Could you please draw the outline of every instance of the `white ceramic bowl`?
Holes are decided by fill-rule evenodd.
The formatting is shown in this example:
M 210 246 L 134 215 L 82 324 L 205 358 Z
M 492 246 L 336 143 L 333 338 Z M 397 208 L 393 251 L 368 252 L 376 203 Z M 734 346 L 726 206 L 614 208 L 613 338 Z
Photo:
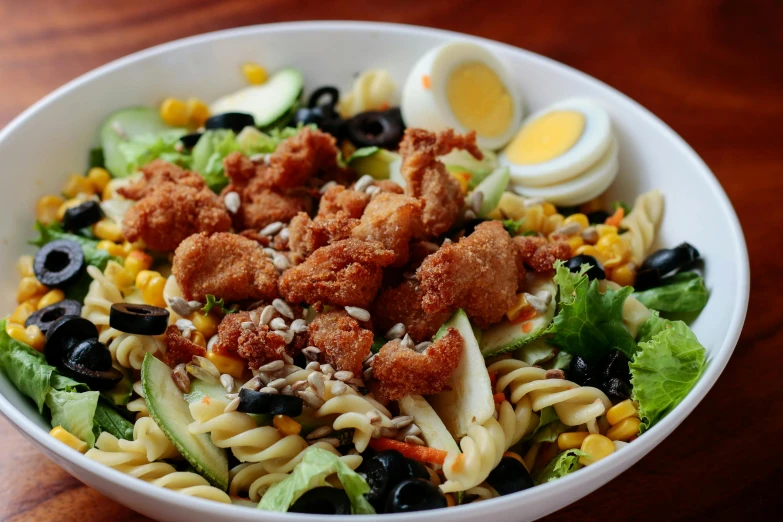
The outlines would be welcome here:
M 14 260 L 30 248 L 25 244 L 32 234 L 35 201 L 43 194 L 58 192 L 68 173 L 84 169 L 88 148 L 96 143 L 96 130 L 103 119 L 116 109 L 137 104 L 155 106 L 166 96 L 214 99 L 244 85 L 239 66 L 246 61 L 256 61 L 271 70 L 290 65 L 302 69 L 309 89 L 328 83 L 348 88 L 355 72 L 372 67 L 387 68 L 400 87 L 409 69 L 426 50 L 451 39 L 468 39 L 489 47 L 508 65 L 523 94 L 527 106 L 533 111 L 567 97 L 591 97 L 601 102 L 611 116 L 620 147 L 620 175 L 610 190 L 613 197 L 630 201 L 643 191 L 659 187 L 666 196 L 666 209 L 658 242 L 671 246 L 686 240 L 696 245 L 706 260 L 706 280 L 711 292 L 709 303 L 692 326 L 709 353 L 709 366 L 697 385 L 677 408 L 651 430 L 618 453 L 565 478 L 517 494 L 449 510 L 386 516 L 389 521 L 465 520 L 531 520 L 555 511 L 600 487 L 638 461 L 681 423 L 711 388 L 726 365 L 738 339 L 747 308 L 749 277 L 747 253 L 740 225 L 725 193 L 704 163 L 684 141 L 657 118 L 629 98 L 589 76 L 541 56 L 500 43 L 438 30 L 398 25 L 344 22 L 307 22 L 250 27 L 202 35 L 159 46 L 113 62 L 72 81 L 35 104 L 0 132 L 0 178 L 5 189 L 0 195 L 0 237 L 2 241 L 0 293 L 3 310 L 12 311 L 17 279 Z M 152 486 L 94 462 L 48 437 L 49 426 L 4 377 L 0 375 L 0 411 L 45 454 L 83 482 L 139 512 L 160 520 L 298 521 L 317 520 L 303 515 L 282 515 L 195 499 Z M 356 522 L 366 517 L 349 517 Z

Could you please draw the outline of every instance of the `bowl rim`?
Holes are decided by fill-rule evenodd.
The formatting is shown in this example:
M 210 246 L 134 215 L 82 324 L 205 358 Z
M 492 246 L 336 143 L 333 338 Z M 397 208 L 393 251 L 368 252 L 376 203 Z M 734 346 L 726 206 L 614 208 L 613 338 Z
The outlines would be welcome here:
M 730 227 L 726 232 L 726 239 L 736 261 L 737 280 L 734 306 L 727 335 L 722 344 L 711 356 L 706 370 L 696 385 L 676 408 L 634 443 L 626 447 L 611 459 L 602 460 L 576 474 L 511 495 L 459 507 L 461 515 L 476 514 L 483 512 L 508 512 L 521 499 L 534 495 L 542 502 L 552 499 L 577 481 L 598 483 L 597 487 L 588 487 L 567 502 L 573 503 L 617 476 L 643 457 L 674 430 L 697 406 L 712 387 L 725 367 L 738 341 L 747 311 L 750 286 L 749 260 L 744 236 L 735 211 L 717 179 L 697 153 L 672 129 L 647 109 L 620 91 L 589 75 L 555 60 L 512 45 L 458 32 L 406 24 L 336 20 L 287 22 L 246 26 L 204 33 L 168 42 L 135 52 L 94 69 L 72 80 L 40 99 L 16 117 L 0 131 L 0 143 L 10 136 L 32 116 L 65 94 L 78 89 L 103 75 L 137 62 L 196 44 L 247 36 L 259 33 L 286 32 L 290 30 L 323 30 L 395 32 L 401 34 L 427 34 L 470 41 L 487 46 L 525 55 L 526 59 L 557 69 L 563 75 L 593 82 L 626 109 L 637 112 L 655 131 L 667 136 L 692 165 L 692 170 L 707 183 L 711 196 L 729 219 Z M 40 446 L 76 467 L 84 469 L 119 488 L 133 488 L 137 493 L 174 505 L 217 516 L 231 514 L 237 516 L 251 513 L 245 506 L 228 505 L 188 496 L 150 484 L 86 458 L 80 453 L 63 444 L 52 444 L 48 432 L 29 419 L 4 396 L 0 394 L 0 412 L 21 432 Z M 432 520 L 443 515 L 441 510 L 430 513 L 421 512 L 383 515 L 390 521 Z M 274 520 L 282 516 L 289 520 L 307 520 L 306 516 L 289 513 L 267 513 L 260 511 L 253 518 Z M 333 519 L 357 521 L 369 520 L 378 515 L 352 515 Z

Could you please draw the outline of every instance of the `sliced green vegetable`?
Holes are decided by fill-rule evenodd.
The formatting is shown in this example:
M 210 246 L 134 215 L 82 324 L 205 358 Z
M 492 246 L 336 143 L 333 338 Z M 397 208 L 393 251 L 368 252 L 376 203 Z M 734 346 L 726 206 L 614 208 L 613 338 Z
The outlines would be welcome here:
M 572 359 L 572 355 L 564 351 L 559 351 L 552 359 L 546 362 L 542 366 L 543 368 L 548 370 L 551 369 L 559 369 L 564 370 L 568 368 Z
M 708 293 L 703 278 L 694 272 L 681 272 L 664 279 L 664 285 L 633 294 L 641 303 L 651 309 L 666 312 L 697 312 L 704 308 L 708 299 Z
M 508 167 L 502 167 L 495 170 L 476 186 L 473 192 L 480 191 L 483 195 L 483 200 L 477 217 L 487 217 L 497 208 L 503 193 L 506 189 L 510 180 L 510 172 Z
M 454 173 L 467 172 L 471 176 L 467 187 L 472 190 L 491 173 L 498 168 L 497 156 L 493 151 L 481 149 L 484 156 L 482 160 L 475 159 L 468 151 L 460 149 L 455 149 L 448 154 L 439 158 L 439 159 L 446 167 L 449 172 Z
M 401 415 L 412 416 L 416 425 L 421 429 L 421 435 L 427 446 L 449 452 L 460 452 L 460 448 L 436 412 L 422 396 L 416 395 L 407 395 L 398 401 Z
M 272 75 L 264 84 L 246 87 L 236 92 L 223 97 L 212 104 L 211 109 L 212 114 L 217 114 L 231 112 L 240 112 L 250 114 L 254 117 L 256 126 L 261 127 L 267 127 L 279 121 L 297 105 L 303 90 L 303 77 L 300 71 L 288 67 Z
M 99 400 L 94 415 L 94 421 L 98 436 L 102 432 L 107 432 L 120 439 L 133 440 L 134 428 L 134 424 L 122 416 L 117 409 L 112 406 L 107 400 Z
M 388 179 L 392 176 L 392 172 L 399 172 L 401 165 L 401 158 L 399 154 L 383 149 L 376 147 L 364 147 L 356 150 L 347 161 L 347 164 L 360 175 L 368 174 L 374 178 L 379 180 Z
M 532 366 L 535 365 L 541 365 L 549 361 L 554 358 L 558 350 L 547 343 L 545 339 L 539 338 L 523 346 L 514 353 L 514 358 L 521 360 Z
M 572 449 L 561 453 L 554 458 L 533 477 L 536 485 L 556 480 L 576 471 L 582 467 L 579 463 L 579 458 L 589 456 L 580 450 Z
M 156 110 L 146 107 L 135 107 L 120 110 L 111 114 L 103 124 L 100 131 L 100 139 L 106 168 L 114 177 L 124 177 L 130 175 L 133 171 L 125 153 L 120 150 L 120 145 L 127 143 L 137 136 L 144 135 L 153 135 L 173 129 L 164 123 Z

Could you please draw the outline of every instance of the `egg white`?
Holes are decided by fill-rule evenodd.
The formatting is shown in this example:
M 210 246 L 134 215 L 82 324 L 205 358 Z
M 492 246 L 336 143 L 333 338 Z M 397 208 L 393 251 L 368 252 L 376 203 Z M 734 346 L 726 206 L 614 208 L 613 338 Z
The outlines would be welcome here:
M 451 128 L 462 133 L 472 130 L 462 126 L 453 113 L 449 105 L 446 91 L 449 78 L 455 68 L 466 62 L 479 62 L 487 66 L 496 74 L 507 90 L 512 100 L 512 115 L 508 129 L 502 135 L 491 137 L 477 136 L 477 143 L 480 147 L 496 150 L 502 147 L 515 135 L 523 116 L 523 105 L 519 91 L 515 83 L 511 81 L 505 66 L 490 52 L 482 46 L 467 42 L 451 42 L 432 49 L 422 56 L 411 70 L 404 84 L 401 95 L 401 108 L 403 119 L 407 127 L 423 128 L 432 132 L 436 132 Z M 430 88 L 425 88 L 421 79 L 426 75 L 430 77 Z

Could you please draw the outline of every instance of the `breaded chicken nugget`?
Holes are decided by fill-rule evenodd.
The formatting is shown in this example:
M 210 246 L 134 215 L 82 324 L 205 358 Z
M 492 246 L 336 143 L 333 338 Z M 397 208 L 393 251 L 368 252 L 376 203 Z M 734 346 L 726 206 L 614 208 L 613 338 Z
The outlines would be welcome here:
M 183 294 L 187 300 L 205 301 L 207 293 L 230 302 L 245 300 L 272 300 L 278 296 L 276 284 L 278 277 L 277 270 L 264 253 L 262 247 L 255 242 L 236 234 L 226 233 L 209 234 L 203 233 L 190 236 L 176 249 L 172 265 L 172 271 Z
M 306 213 L 302 212 L 292 219 L 289 225 L 289 236 L 288 245 L 290 250 L 305 257 L 309 256 L 317 249 L 340 240 L 349 238 L 353 229 L 359 224 L 359 220 L 351 218 L 343 210 L 327 216 L 318 216 L 312 221 Z
M 408 262 L 409 254 L 409 243 L 411 239 L 420 233 L 422 225 L 421 220 L 423 205 L 420 200 L 405 195 L 389 193 L 380 193 L 373 198 L 367 206 L 359 224 L 352 232 L 353 237 L 367 241 L 380 241 L 386 248 L 395 252 L 395 262 L 390 266 L 399 267 L 403 266 Z
M 423 308 L 427 313 L 434 313 L 462 308 L 478 327 L 483 329 L 500 320 L 515 301 L 518 282 L 518 250 L 500 221 L 487 221 L 478 225 L 473 233 L 456 243 L 445 244 L 434 254 L 426 258 L 416 273 L 424 293 Z
M 379 394 L 383 400 L 397 400 L 409 394 L 426 395 L 436 394 L 446 389 L 451 376 L 459 364 L 464 344 L 461 334 L 454 328 L 448 328 L 447 333 L 421 353 L 406 347 L 398 340 L 391 341 L 383 346 L 372 362 L 373 375 L 380 383 Z
M 246 186 L 255 176 L 264 177 L 266 170 L 266 166 L 254 163 L 251 159 L 236 150 L 223 159 L 224 172 L 231 181 L 231 185 L 242 187 Z M 271 182 L 268 186 L 271 188 Z
M 206 188 L 197 189 L 186 185 L 180 185 L 170 182 L 162 182 L 129 209 L 125 215 L 123 222 L 123 235 L 129 241 L 133 242 L 141 239 L 150 249 L 165 252 L 173 251 L 184 239 L 193 234 L 201 232 L 225 232 L 231 229 L 231 219 L 221 199 Z
M 423 199 L 425 205 L 423 213 L 424 232 L 431 237 L 437 237 L 449 230 L 464 204 L 464 195 L 458 181 L 448 173 L 444 165 L 437 158 L 446 154 L 455 148 L 464 149 L 479 160 L 483 157 L 475 142 L 475 132 L 460 136 L 455 134 L 451 128 L 437 134 L 421 129 L 407 129 L 400 144 L 400 153 L 402 157 L 401 173 L 406 180 L 405 193 L 410 196 Z
M 415 342 L 429 341 L 442 325 L 448 320 L 452 313 L 450 309 L 435 313 L 426 313 L 422 307 L 423 292 L 417 281 L 408 280 L 395 287 L 385 289 L 379 295 L 373 304 L 372 311 L 373 320 L 380 332 L 385 332 L 399 322 L 405 325 L 408 333 Z
M 537 272 L 545 272 L 553 269 L 553 265 L 556 260 L 568 260 L 571 256 L 571 252 L 570 245 L 564 241 L 554 241 L 548 242 L 546 238 L 535 236 L 517 236 L 512 239 L 520 254 L 521 260 Z
M 378 186 L 382 193 L 386 192 L 396 194 L 404 194 L 404 189 L 400 185 L 393 181 L 389 180 L 379 180 L 374 182 L 375 185 Z
M 386 249 L 379 242 L 367 242 L 349 238 L 318 249 L 303 263 L 283 273 L 279 281 L 280 292 L 291 303 L 328 304 L 342 306 L 355 306 L 367 308 L 374 299 L 382 282 L 383 272 L 382 267 L 390 265 L 395 259 L 394 252 Z
M 239 356 L 247 360 L 250 368 L 257 369 L 262 366 L 276 360 L 284 360 L 288 351 L 288 347 L 282 334 L 272 330 L 268 325 L 262 325 L 261 326 L 249 329 L 242 329 L 238 338 L 238 345 L 237 352 Z
M 271 156 L 269 160 L 269 178 L 274 187 L 283 189 L 296 187 L 305 185 L 309 180 L 320 172 L 327 172 L 338 168 L 337 161 L 338 151 L 335 138 L 330 135 L 319 130 L 315 130 L 305 127 L 295 135 L 282 142 Z
M 165 333 L 166 352 L 163 359 L 166 364 L 173 368 L 179 364 L 186 364 L 191 362 L 194 356 L 206 356 L 206 350 L 189 339 L 184 338 L 176 325 L 169 325 Z
M 341 211 L 345 212 L 348 216 L 355 219 L 360 219 L 370 200 L 370 196 L 363 192 L 350 189 L 340 185 L 336 185 L 329 188 L 323 195 L 320 201 L 318 215 L 326 217 Z
M 237 354 L 239 343 L 239 338 L 243 330 L 240 324 L 251 321 L 250 314 L 247 310 L 241 312 L 226 314 L 219 324 L 217 333 L 218 339 L 212 349 L 217 353 L 226 353 Z
M 371 329 L 363 328 L 359 321 L 349 315 L 342 310 L 319 314 L 309 325 L 309 343 L 319 348 L 324 356 L 325 362 L 331 365 L 337 370 L 351 371 L 357 378 L 362 372 L 362 362 L 369 353 L 373 343 L 374 336 Z
M 183 186 L 187 186 L 196 189 L 201 189 L 206 188 L 206 184 L 203 178 L 195 172 L 187 171 L 176 165 L 159 159 L 156 159 L 140 169 L 142 177 L 127 187 L 121 187 L 117 189 L 118 193 L 127 199 L 138 200 L 146 196 L 163 183 L 168 182 Z

